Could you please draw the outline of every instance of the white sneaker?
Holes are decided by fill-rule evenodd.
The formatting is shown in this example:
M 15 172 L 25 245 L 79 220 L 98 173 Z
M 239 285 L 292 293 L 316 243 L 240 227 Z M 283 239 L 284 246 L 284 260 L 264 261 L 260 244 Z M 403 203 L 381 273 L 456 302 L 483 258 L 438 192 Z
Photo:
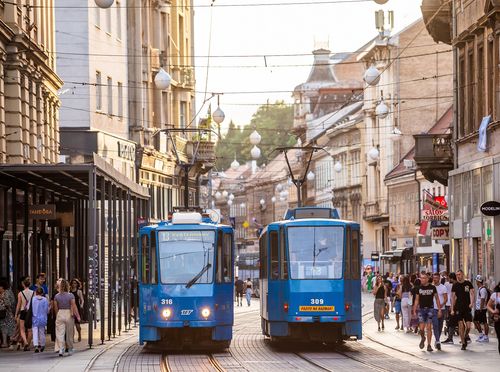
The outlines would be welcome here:
M 482 342 L 488 343 L 489 341 L 489 337 L 485 335 L 482 339 L 481 343 Z
M 479 335 L 478 340 L 477 338 L 476 342 L 481 342 L 479 343 L 484 342 L 484 337 L 486 336 L 482 335 Z

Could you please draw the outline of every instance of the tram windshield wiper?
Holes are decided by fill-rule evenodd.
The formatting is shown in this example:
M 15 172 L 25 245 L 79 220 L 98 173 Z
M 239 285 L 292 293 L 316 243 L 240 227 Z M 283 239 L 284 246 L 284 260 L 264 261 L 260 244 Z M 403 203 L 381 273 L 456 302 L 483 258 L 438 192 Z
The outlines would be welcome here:
M 210 263 L 207 263 L 198 274 L 191 279 L 186 285 L 185 287 L 188 288 L 190 288 L 196 281 L 200 279 L 203 274 L 212 266 Z

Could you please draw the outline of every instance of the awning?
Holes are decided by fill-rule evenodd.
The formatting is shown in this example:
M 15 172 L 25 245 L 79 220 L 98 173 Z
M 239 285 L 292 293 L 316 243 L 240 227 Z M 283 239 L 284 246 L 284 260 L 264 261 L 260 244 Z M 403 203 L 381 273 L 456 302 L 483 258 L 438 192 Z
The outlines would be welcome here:
M 428 246 L 416 247 L 416 255 L 422 255 L 439 254 L 443 254 L 444 252 L 442 246 L 438 245 L 439 246 Z
M 384 253 L 380 255 L 380 259 L 385 260 L 391 260 L 394 256 L 394 251 L 388 251 L 384 252 Z

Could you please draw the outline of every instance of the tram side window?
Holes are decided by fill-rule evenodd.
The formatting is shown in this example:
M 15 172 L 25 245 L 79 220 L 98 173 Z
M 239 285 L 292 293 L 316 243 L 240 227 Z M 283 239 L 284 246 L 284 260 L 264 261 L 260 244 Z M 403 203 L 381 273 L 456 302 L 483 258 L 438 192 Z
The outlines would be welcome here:
M 218 231 L 217 238 L 217 261 L 216 280 L 219 284 L 223 282 L 223 236 L 222 231 Z
M 142 283 L 144 283 L 148 284 L 149 282 L 150 267 L 149 258 L 149 239 L 148 235 L 144 234 L 141 238 L 142 258 L 142 262 L 141 279 Z
M 352 248 L 351 263 L 351 269 L 352 279 L 360 279 L 361 275 L 360 270 L 361 272 L 360 261 L 360 256 L 359 235 L 359 231 L 357 230 L 353 230 L 352 233 L 352 240 L 351 244 Z
M 156 241 L 156 232 L 153 231 L 151 234 L 150 241 L 150 255 L 151 259 L 150 261 L 151 265 L 150 269 L 151 273 L 151 283 L 153 284 L 157 284 L 158 282 L 157 256 L 156 252 L 157 246 Z
M 344 278 L 347 279 L 351 279 L 351 261 L 352 257 L 351 244 L 350 245 L 351 239 L 351 228 L 347 226 L 346 231 L 346 252 L 345 267 Z
M 263 235 L 262 235 L 259 242 L 260 256 L 260 278 L 263 278 L 261 279 L 267 278 L 267 233 Z
M 281 267 L 280 272 L 280 278 L 283 279 L 287 280 L 288 278 L 288 264 L 286 254 L 286 248 L 285 237 L 284 228 L 280 228 L 280 239 L 279 243 L 280 247 Z
M 271 278 L 275 280 L 279 278 L 279 254 L 278 235 L 277 231 L 271 231 L 270 234 L 270 244 L 271 266 Z
M 232 266 L 231 262 L 232 256 L 231 251 L 232 253 L 232 244 L 233 244 L 232 240 L 232 235 L 228 233 L 224 233 L 223 256 L 223 276 L 224 282 L 229 283 L 233 282 L 232 281 L 232 269 L 231 271 Z

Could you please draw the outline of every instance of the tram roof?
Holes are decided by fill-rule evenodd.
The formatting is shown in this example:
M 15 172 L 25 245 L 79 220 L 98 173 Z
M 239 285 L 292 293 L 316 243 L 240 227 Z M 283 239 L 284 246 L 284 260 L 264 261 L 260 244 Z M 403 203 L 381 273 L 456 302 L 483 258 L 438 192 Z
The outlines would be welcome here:
M 338 219 L 316 218 L 311 218 L 307 219 L 296 219 L 276 221 L 271 223 L 264 228 L 262 232 L 263 233 L 267 232 L 269 226 L 277 226 L 275 225 L 282 226 L 334 226 L 355 225 L 359 225 L 359 223 L 354 221 L 344 220 Z

